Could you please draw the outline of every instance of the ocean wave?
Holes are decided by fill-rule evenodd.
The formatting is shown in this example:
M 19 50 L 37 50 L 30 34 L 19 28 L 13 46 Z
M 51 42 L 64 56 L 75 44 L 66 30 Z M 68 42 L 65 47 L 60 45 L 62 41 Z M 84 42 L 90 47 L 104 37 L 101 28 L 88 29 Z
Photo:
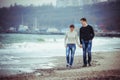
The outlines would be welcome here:
M 0 62 L 1 60 L 5 61 L 9 60 L 9 61 L 13 60 L 20 59 L 20 57 L 11 56 L 6 54 L 4 55 L 0 55 L 1 56 L 3 57 L 0 57 Z
M 1 44 L 3 49 L 0 49 L 0 54 L 3 53 L 13 54 L 21 56 L 21 55 L 26 56 L 32 57 L 35 56 L 33 57 L 42 56 L 49 56 L 47 57 L 53 56 L 64 55 L 65 51 L 64 42 L 64 38 L 57 38 L 59 39 L 53 38 L 44 38 L 44 41 L 42 42 L 33 42 L 27 41 L 29 42 L 24 41 L 26 42 L 12 43 L 8 43 L 10 44 L 4 43 L 6 44 L 1 43 L 0 46 Z M 97 38 L 93 39 L 93 48 L 92 50 L 93 52 L 98 51 L 110 51 L 116 48 L 120 48 L 119 44 L 120 45 L 119 41 L 120 43 L 120 38 L 116 38 L 100 37 L 95 37 Z M 76 53 L 80 54 L 81 52 L 82 54 L 82 50 L 78 48 L 76 49 Z
M 29 42 L 31 41 L 25 42 L 11 43 L 0 43 L 0 49 L 5 49 L 3 48 L 7 49 L 11 49 L 9 48 L 13 49 L 26 48 L 30 48 L 34 46 L 35 47 L 42 47 L 40 45 L 44 43 L 46 44 L 47 43 L 55 43 L 59 42 L 63 43 L 63 39 L 40 39 L 42 38 L 38 39 L 38 41 L 36 42 Z

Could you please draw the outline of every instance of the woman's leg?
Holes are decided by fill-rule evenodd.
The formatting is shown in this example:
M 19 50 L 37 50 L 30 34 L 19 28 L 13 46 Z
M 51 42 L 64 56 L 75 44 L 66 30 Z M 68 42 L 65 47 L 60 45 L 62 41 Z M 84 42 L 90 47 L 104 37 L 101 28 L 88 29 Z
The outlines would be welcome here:
M 66 48 L 66 56 L 67 66 L 69 63 L 69 59 L 70 49 L 70 45 L 68 44 Z
M 74 60 L 74 56 L 76 48 L 76 45 L 72 45 L 71 48 L 71 57 L 70 62 L 70 66 L 72 66 Z

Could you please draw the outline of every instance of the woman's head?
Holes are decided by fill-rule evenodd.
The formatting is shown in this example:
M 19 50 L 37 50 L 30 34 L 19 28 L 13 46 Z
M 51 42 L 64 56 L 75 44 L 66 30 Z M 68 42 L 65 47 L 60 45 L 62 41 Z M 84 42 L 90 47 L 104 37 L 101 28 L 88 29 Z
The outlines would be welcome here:
M 73 25 L 74 24 L 70 25 L 70 30 L 71 32 L 74 31 L 75 26 Z

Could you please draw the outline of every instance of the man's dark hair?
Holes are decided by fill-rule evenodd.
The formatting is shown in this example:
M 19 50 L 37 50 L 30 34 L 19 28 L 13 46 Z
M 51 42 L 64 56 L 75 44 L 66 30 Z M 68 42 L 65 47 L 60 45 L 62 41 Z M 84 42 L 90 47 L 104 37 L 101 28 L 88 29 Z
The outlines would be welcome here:
M 72 24 L 71 23 L 70 28 L 74 28 L 76 27 Z
M 85 18 L 81 18 L 80 21 L 86 21 L 87 23 L 87 19 Z

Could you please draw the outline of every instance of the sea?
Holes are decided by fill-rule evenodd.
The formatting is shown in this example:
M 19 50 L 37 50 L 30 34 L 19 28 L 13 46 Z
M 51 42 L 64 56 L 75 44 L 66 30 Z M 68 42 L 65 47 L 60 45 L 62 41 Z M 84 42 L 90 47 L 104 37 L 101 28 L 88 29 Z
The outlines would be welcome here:
M 13 75 L 14 75 L 26 72 L 29 73 L 34 71 L 37 69 L 45 69 L 54 68 L 56 65 L 53 63 L 52 62 L 56 59 L 51 57 L 67 56 L 66 55 L 66 50 L 64 44 L 64 35 L 49 35 L 31 34 L 0 34 L 0 76 Z M 96 37 L 93 39 L 92 52 L 107 52 L 116 51 L 120 51 L 120 38 L 118 37 Z M 77 46 L 76 52 L 75 55 L 76 56 L 82 55 L 82 49 Z

